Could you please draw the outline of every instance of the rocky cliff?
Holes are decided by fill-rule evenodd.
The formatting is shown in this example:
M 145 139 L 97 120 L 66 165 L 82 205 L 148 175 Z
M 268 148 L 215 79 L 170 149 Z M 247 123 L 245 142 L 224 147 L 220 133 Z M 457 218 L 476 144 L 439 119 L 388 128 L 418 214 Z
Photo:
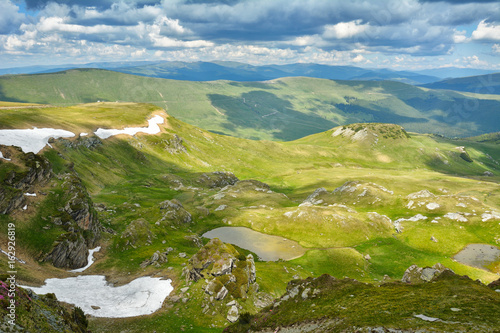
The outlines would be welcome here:
M 96 246 L 101 234 L 102 227 L 98 219 L 89 195 L 81 180 L 72 169 L 68 168 L 69 172 L 55 175 L 51 163 L 44 156 L 31 153 L 24 153 L 17 147 L 0 146 L 4 158 L 0 163 L 0 171 L 5 175 L 0 185 L 0 214 L 14 216 L 16 212 L 22 215 L 15 217 L 28 221 L 28 225 L 36 222 L 37 217 L 46 221 L 51 220 L 52 224 L 44 228 L 60 230 L 61 234 L 56 239 L 51 250 L 41 255 L 40 259 L 51 262 L 54 266 L 64 268 L 80 268 L 87 264 L 88 249 Z M 29 197 L 42 202 L 51 209 L 46 209 L 43 214 L 38 214 L 39 206 L 28 202 Z M 30 214 L 24 216 L 28 206 L 32 207 Z M 33 229 L 32 232 L 46 232 L 42 230 Z M 54 195 L 46 195 L 49 191 Z

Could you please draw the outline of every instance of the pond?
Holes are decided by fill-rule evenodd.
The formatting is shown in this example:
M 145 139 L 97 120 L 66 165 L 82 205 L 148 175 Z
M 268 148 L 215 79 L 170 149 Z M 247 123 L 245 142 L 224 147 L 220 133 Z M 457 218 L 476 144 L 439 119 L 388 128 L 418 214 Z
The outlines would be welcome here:
M 242 227 L 219 227 L 203 234 L 203 237 L 210 238 L 218 238 L 223 242 L 232 244 L 255 253 L 261 260 L 268 261 L 275 261 L 279 259 L 287 260 L 291 260 L 302 256 L 307 251 L 303 247 L 296 242 L 282 237 L 270 235 L 258 232 L 248 228 Z
M 452 258 L 455 260 L 463 264 L 478 268 L 487 270 L 489 265 L 496 262 L 500 261 L 500 249 L 494 246 L 486 244 L 469 244 L 457 254 Z

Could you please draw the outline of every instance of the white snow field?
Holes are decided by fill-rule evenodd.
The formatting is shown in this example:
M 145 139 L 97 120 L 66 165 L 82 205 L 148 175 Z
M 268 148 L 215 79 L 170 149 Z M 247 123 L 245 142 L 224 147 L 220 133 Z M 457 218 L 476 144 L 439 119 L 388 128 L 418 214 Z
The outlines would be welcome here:
M 112 136 L 122 134 L 134 135 L 139 132 L 147 134 L 156 134 L 160 132 L 160 127 L 157 125 L 164 123 L 164 119 L 161 116 L 157 115 L 148 120 L 149 126 L 147 127 L 134 127 L 126 128 L 121 130 L 117 129 L 106 129 L 100 128 L 94 132 L 98 137 L 102 139 L 106 139 Z
M 50 138 L 57 139 L 63 137 L 73 137 L 76 135 L 69 131 L 60 129 L 44 128 L 35 128 L 31 129 L 6 129 L 0 130 L 0 144 L 10 146 L 16 146 L 21 147 L 22 151 L 26 153 L 30 152 L 37 153 L 47 145 Z
M 38 294 L 54 293 L 58 300 L 73 304 L 81 308 L 87 314 L 97 317 L 122 318 L 151 314 L 160 309 L 164 300 L 173 290 L 170 279 L 166 280 L 161 280 L 160 278 L 144 277 L 137 278 L 128 284 L 117 287 L 113 287 L 106 282 L 105 276 L 97 275 L 86 275 L 74 277 L 62 279 L 53 278 L 45 280 L 45 285 L 41 287 L 36 287 L 20 286 L 31 289 Z

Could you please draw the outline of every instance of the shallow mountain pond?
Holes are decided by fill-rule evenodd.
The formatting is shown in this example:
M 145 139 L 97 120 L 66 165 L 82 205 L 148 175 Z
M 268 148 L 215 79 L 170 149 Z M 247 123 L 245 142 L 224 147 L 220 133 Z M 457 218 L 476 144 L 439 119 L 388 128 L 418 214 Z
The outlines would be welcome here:
M 268 261 L 275 261 L 279 259 L 290 260 L 300 257 L 307 251 L 303 247 L 296 242 L 279 236 L 270 235 L 255 231 L 251 229 L 243 227 L 219 227 L 203 234 L 203 237 L 210 238 L 219 238 L 222 242 L 229 243 L 253 252 L 258 255 L 261 260 Z
M 500 249 L 494 246 L 487 244 L 469 244 L 452 258 L 455 260 L 463 264 L 483 269 L 488 269 L 487 267 L 493 263 L 500 261 Z

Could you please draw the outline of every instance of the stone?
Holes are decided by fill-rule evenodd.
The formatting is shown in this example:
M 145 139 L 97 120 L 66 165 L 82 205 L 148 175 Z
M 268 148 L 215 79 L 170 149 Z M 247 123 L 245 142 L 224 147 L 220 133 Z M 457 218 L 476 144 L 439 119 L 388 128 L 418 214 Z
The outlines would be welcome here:
M 364 257 L 365 260 L 371 260 L 371 256 L 368 254 L 367 253 Z
M 229 309 L 226 319 L 231 323 L 233 323 L 237 321 L 239 317 L 239 313 L 238 308 L 234 305 Z
M 159 208 L 163 212 L 163 216 L 159 222 L 167 221 L 177 223 L 186 224 L 192 222 L 192 217 L 190 213 L 186 210 L 184 208 L 180 201 L 176 199 L 166 200 L 160 203 Z
M 229 291 L 228 290 L 225 286 L 222 286 L 222 287 L 215 297 L 216 300 L 223 300 L 227 295 Z
M 438 263 L 431 267 L 420 268 L 416 265 L 410 266 L 405 272 L 403 277 L 401 281 L 407 283 L 421 283 L 433 281 L 437 277 L 445 271 L 453 272 L 441 264 Z

